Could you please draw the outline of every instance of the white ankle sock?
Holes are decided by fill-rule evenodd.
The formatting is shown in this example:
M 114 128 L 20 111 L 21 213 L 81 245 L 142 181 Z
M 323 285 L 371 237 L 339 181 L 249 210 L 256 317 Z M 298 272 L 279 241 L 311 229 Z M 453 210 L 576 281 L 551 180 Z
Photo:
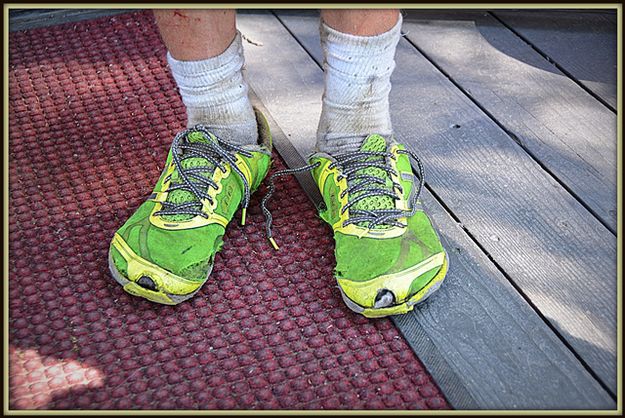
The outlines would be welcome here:
M 167 59 L 187 111 L 188 128 L 200 123 L 208 127 L 210 131 L 225 141 L 237 144 L 257 144 L 258 132 L 256 118 L 248 96 L 248 86 L 242 75 L 241 71 L 244 61 L 241 36 L 238 31 L 235 39 L 229 47 L 220 55 L 199 61 L 178 61 L 167 52 Z
M 343 33 L 331 28 L 322 22 L 320 26 L 321 43 L 324 54 L 325 88 L 323 99 L 322 112 L 317 132 L 317 148 L 321 151 L 333 154 L 357 150 L 367 135 L 376 133 L 386 137 L 392 135 L 392 130 L 388 99 L 391 87 L 390 78 L 395 67 L 394 54 L 401 35 L 402 16 L 400 14 L 395 27 L 382 34 L 373 36 L 359 36 Z

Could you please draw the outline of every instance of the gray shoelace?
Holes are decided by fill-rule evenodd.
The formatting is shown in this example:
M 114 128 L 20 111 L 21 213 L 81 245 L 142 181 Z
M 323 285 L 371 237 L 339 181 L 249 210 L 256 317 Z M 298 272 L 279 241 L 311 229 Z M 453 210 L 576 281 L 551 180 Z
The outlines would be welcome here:
M 272 226 L 273 218 L 271 213 L 267 207 L 267 203 L 272 196 L 275 190 L 275 184 L 274 180 L 275 178 L 289 174 L 294 174 L 309 171 L 319 166 L 319 162 L 298 168 L 281 170 L 276 172 L 270 176 L 268 190 L 261 202 L 261 208 L 266 220 L 266 234 L 273 247 L 278 251 L 279 248 L 272 235 Z
M 398 150 L 397 153 L 409 155 L 417 164 L 419 184 L 416 192 L 411 193 L 409 202 L 410 210 L 396 209 L 376 209 L 366 210 L 353 208 L 354 204 L 366 198 L 376 196 L 388 196 L 395 200 L 401 199 L 393 192 L 375 185 L 387 185 L 387 179 L 357 172 L 370 168 L 378 168 L 382 170 L 388 175 L 398 177 L 399 173 L 391 167 L 389 159 L 397 159 L 391 152 L 358 151 L 345 153 L 334 156 L 335 162 L 330 163 L 329 168 L 338 168 L 340 173 L 337 179 L 347 178 L 348 188 L 341 193 L 340 198 L 343 198 L 347 192 L 354 196 L 341 210 L 341 214 L 351 208 L 349 220 L 343 221 L 343 225 L 368 223 L 368 230 L 380 226 L 388 226 L 407 227 L 404 223 L 399 222 L 399 218 L 413 216 L 416 212 L 418 199 L 424 186 L 424 169 L 422 163 L 414 152 L 407 150 Z M 273 217 L 267 207 L 268 202 L 275 190 L 274 179 L 284 175 L 310 171 L 319 166 L 319 162 L 298 168 L 280 170 L 270 176 L 268 190 L 261 203 L 261 207 L 266 219 L 266 234 L 275 249 L 279 249 L 272 235 L 272 227 Z M 403 194 L 403 187 L 398 183 L 393 181 L 393 187 Z
M 239 146 L 228 143 L 215 136 L 216 140 L 211 140 L 211 135 L 205 126 L 197 125 L 176 135 L 172 143 L 172 158 L 181 181 L 170 185 L 168 192 L 172 192 L 176 190 L 184 190 L 194 194 L 195 200 L 182 203 L 162 202 L 162 208 L 154 214 L 159 216 L 168 215 L 184 215 L 201 216 L 208 219 L 208 215 L 202 211 L 202 200 L 206 198 L 212 206 L 213 198 L 207 193 L 210 187 L 218 190 L 218 186 L 211 176 L 215 169 L 220 169 L 225 174 L 227 170 L 225 164 L 229 164 L 231 168 L 242 180 L 244 187 L 244 194 L 242 203 L 243 211 L 243 223 L 245 223 L 245 211 L 250 201 L 250 185 L 242 171 L 236 166 L 236 152 L 248 158 L 253 157 L 251 153 Z M 182 167 L 182 161 L 190 158 L 202 158 L 208 161 L 210 165 L 186 168 Z M 207 142 L 189 142 L 189 135 L 196 132 L 201 133 Z M 202 174 L 208 174 L 208 177 Z

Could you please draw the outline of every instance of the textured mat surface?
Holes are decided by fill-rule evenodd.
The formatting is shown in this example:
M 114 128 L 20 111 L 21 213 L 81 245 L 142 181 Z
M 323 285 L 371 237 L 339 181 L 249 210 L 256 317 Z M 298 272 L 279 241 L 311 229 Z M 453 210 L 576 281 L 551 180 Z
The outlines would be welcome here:
M 64 409 L 82 408 L 211 409 L 234 408 L 396 409 L 449 408 L 439 389 L 389 320 L 368 320 L 346 309 L 331 275 L 334 261 L 331 235 L 293 177 L 279 184 L 272 206 L 280 252 L 273 251 L 265 237 L 258 193 L 253 197 L 246 227 L 230 225 L 223 250 L 218 256 L 212 278 L 193 299 L 176 307 L 160 306 L 126 294 L 110 277 L 107 267 L 107 248 L 113 233 L 147 196 L 158 177 L 173 135 L 184 126 L 184 111 L 165 63 L 165 52 L 148 12 L 10 34 L 10 142 L 9 357 L 10 407 Z

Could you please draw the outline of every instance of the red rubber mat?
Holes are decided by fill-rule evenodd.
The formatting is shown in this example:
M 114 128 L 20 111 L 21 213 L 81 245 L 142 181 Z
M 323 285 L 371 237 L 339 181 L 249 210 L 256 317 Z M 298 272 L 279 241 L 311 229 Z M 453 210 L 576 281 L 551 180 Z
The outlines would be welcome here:
M 241 408 L 276 409 L 439 409 L 450 408 L 427 372 L 389 320 L 369 320 L 346 309 L 332 277 L 333 245 L 331 234 L 293 177 L 280 182 L 271 205 L 275 219 L 275 235 L 282 249 L 274 251 L 266 239 L 259 198 L 264 188 L 252 200 L 246 227 L 231 224 L 211 278 L 193 299 L 175 307 L 159 305 L 126 294 L 109 275 L 106 257 L 113 233 L 150 193 L 161 171 L 172 137 L 184 124 L 184 110 L 165 62 L 165 52 L 148 11 L 10 34 L 10 88 L 9 319 L 10 408 L 75 409 L 218 409 Z

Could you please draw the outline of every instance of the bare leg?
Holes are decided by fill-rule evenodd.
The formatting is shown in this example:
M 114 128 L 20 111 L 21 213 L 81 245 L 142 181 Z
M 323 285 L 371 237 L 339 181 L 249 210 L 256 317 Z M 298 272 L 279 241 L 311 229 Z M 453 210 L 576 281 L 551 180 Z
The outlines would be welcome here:
M 236 10 L 204 10 L 174 9 L 172 10 L 154 10 L 154 15 L 162 38 L 170 54 L 178 60 L 185 61 L 201 60 L 219 55 L 232 43 L 236 34 Z
M 386 32 L 392 28 L 397 22 L 399 14 L 399 10 L 395 9 L 326 9 L 321 11 L 321 18 L 324 23 L 332 28 L 344 33 L 362 36 L 371 36 L 380 34 Z

